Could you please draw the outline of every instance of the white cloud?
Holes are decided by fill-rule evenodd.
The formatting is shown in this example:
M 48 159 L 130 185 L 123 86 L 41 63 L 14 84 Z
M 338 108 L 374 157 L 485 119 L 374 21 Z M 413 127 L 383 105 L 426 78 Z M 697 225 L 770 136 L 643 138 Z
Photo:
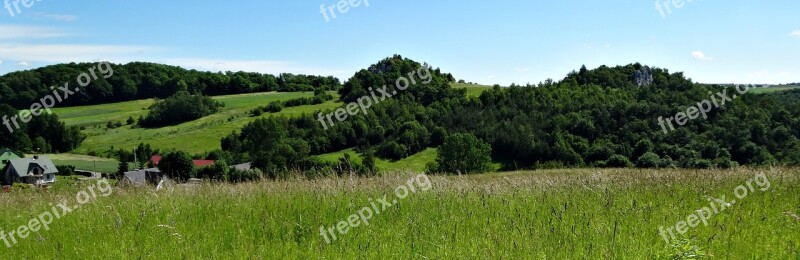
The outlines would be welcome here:
M 21 67 L 26 67 L 30 66 L 30 63 L 26 61 L 21 61 L 17 63 L 16 66 Z
M 30 62 L 51 63 L 88 62 L 99 60 L 105 60 L 114 62 L 129 61 L 137 60 L 136 56 L 140 57 L 152 53 L 157 52 L 161 49 L 151 47 L 141 46 L 111 45 L 84 45 L 62 44 L 0 44 L 0 58 L 10 60 L 25 60 Z
M 713 60 L 713 58 L 705 55 L 704 52 L 700 51 L 693 51 L 691 54 L 694 59 L 698 60 L 702 60 L 706 61 Z
M 515 71 L 519 73 L 525 73 L 530 71 L 530 69 L 529 68 L 517 67 L 519 68 L 515 68 Z
M 329 76 L 333 76 L 338 78 L 343 81 L 349 79 L 356 70 L 354 69 L 339 69 L 320 67 L 302 65 L 295 62 L 262 60 L 220 60 L 200 58 L 180 58 L 178 59 L 165 59 L 164 63 L 186 68 L 210 71 L 241 71 L 274 74 L 284 73 L 303 74 Z
M 9 39 L 15 39 L 38 38 L 53 38 L 69 36 L 70 34 L 66 32 L 52 28 L 47 27 L 31 26 L 5 25 L 0 25 L 0 40 Z
M 790 33 L 789 32 L 789 36 L 794 37 L 800 37 L 800 30 L 796 30 Z
M 42 14 L 41 16 L 45 18 L 46 18 L 59 21 L 71 22 L 77 20 L 78 17 L 74 15 L 51 14 Z

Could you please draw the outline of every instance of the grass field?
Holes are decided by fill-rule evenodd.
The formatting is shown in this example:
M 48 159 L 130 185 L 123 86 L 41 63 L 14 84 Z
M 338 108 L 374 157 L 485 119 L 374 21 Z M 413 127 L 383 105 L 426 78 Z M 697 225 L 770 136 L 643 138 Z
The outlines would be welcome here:
M 102 154 L 107 151 L 122 148 L 127 148 L 131 149 L 140 143 L 148 143 L 155 148 L 164 150 L 179 149 L 194 154 L 203 153 L 220 148 L 220 140 L 231 132 L 239 130 L 248 123 L 254 121 L 256 117 L 249 117 L 249 111 L 255 108 L 277 100 L 287 100 L 303 97 L 311 97 L 314 93 L 277 93 L 271 92 L 213 97 L 214 99 L 223 102 L 226 106 L 218 113 L 193 121 L 173 126 L 154 129 L 133 128 L 129 125 L 114 129 L 105 128 L 108 121 L 117 121 L 124 122 L 130 116 L 136 118 L 140 115 L 145 115 L 153 100 L 146 100 L 89 106 L 62 108 L 57 108 L 53 111 L 68 125 L 83 126 L 88 137 L 74 152 L 80 154 L 87 154 L 92 151 Z M 323 104 L 288 108 L 276 114 L 265 114 L 260 117 L 278 115 L 293 116 L 316 111 L 336 108 L 341 105 L 333 100 Z
M 773 86 L 765 89 L 760 87 L 759 85 L 759 88 L 753 88 L 750 92 L 757 94 L 762 93 L 768 93 L 782 91 L 797 89 L 800 89 L 800 86 L 789 85 L 785 85 L 783 86 Z
M 68 165 L 75 166 L 79 170 L 93 171 L 95 172 L 112 173 L 117 172 L 120 163 L 114 159 L 96 157 L 83 155 L 71 154 L 46 154 L 54 163 L 56 165 Z M 26 157 L 31 157 L 30 155 Z
M 427 163 L 435 161 L 437 154 L 437 148 L 429 148 L 419 153 L 397 161 L 392 161 L 376 158 L 375 163 L 379 171 L 392 171 L 402 169 L 417 172 L 425 171 Z M 317 156 L 317 158 L 330 162 L 338 162 L 345 154 L 349 154 L 353 162 L 360 164 L 362 163 L 362 159 L 361 155 L 352 149 L 346 149 L 346 150 Z
M 467 89 L 467 95 L 470 96 L 476 96 L 474 97 L 480 96 L 480 94 L 487 90 L 489 90 L 493 88 L 492 86 L 484 85 L 471 84 L 459 83 L 451 83 L 450 86 L 454 88 L 463 88 Z
M 438 148 L 428 148 L 418 153 L 397 161 L 393 161 L 376 158 L 375 163 L 379 171 L 390 171 L 405 170 L 415 172 L 422 172 L 427 170 L 428 163 L 435 162 L 438 154 Z M 347 149 L 342 151 L 320 155 L 316 157 L 329 162 L 337 162 L 343 157 L 345 153 L 350 154 L 352 160 L 357 163 L 362 164 L 362 159 L 361 155 L 352 149 Z M 502 165 L 498 163 L 492 163 L 491 168 L 495 171 L 500 169 Z
M 716 258 L 754 259 L 798 259 L 800 255 L 800 171 L 796 169 L 766 169 L 769 188 L 748 181 L 759 171 L 743 168 L 734 170 L 688 170 L 588 169 L 498 173 L 466 176 L 433 176 L 408 182 L 412 174 L 391 174 L 374 178 L 334 178 L 310 180 L 267 181 L 236 185 L 207 184 L 190 188 L 178 187 L 160 191 L 115 187 L 108 198 L 101 195 L 51 223 L 48 230 L 40 230 L 16 241 L 11 248 L 0 246 L 0 255 L 8 259 L 72 259 L 93 256 L 108 259 L 209 259 L 223 258 L 310 259 L 373 258 L 390 259 L 670 259 L 681 250 L 666 244 L 658 228 L 672 226 L 697 210 L 709 205 L 708 197 L 733 197 L 737 186 L 751 183 L 757 189 L 726 209 L 708 218 L 707 225 L 688 228 L 689 245 Z M 66 199 L 70 207 L 77 205 L 76 196 L 89 182 L 80 185 L 54 187 L 50 190 L 6 193 L 0 195 L 0 226 L 7 234 Z M 380 205 L 366 225 L 352 226 L 328 245 L 320 231 L 347 219 L 386 195 L 392 205 L 386 208 Z M 402 185 L 419 188 L 394 204 L 395 190 Z

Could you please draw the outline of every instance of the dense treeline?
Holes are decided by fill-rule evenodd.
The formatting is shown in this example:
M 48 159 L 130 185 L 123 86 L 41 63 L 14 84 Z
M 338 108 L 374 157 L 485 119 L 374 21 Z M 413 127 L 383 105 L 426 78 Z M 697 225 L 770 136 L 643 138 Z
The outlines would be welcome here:
M 548 167 L 629 167 L 678 167 L 691 168 L 730 167 L 735 165 L 800 164 L 800 92 L 796 91 L 757 95 L 749 93 L 708 112 L 708 119 L 696 119 L 665 134 L 657 121 L 658 117 L 670 117 L 724 90 L 727 86 L 705 86 L 693 83 L 680 73 L 671 73 L 664 69 L 633 64 L 614 68 L 602 66 L 593 70 L 582 69 L 571 73 L 561 82 L 546 81 L 537 85 L 500 87 L 485 92 L 478 98 L 467 97 L 465 91 L 449 88 L 452 76 L 433 70 L 431 83 L 415 85 L 369 109 L 367 114 L 349 118 L 324 131 L 314 114 L 297 118 L 263 118 L 222 140 L 223 148 L 239 160 L 255 160 L 257 166 L 267 172 L 285 169 L 306 169 L 320 166 L 310 156 L 354 147 L 385 159 L 401 159 L 429 147 L 439 147 L 446 138 L 457 133 L 467 133 L 475 136 L 491 147 L 491 157 L 506 169 L 518 169 Z M 392 84 L 396 78 L 410 73 L 424 65 L 395 56 L 359 72 L 340 89 L 341 101 L 350 102 L 369 94 L 368 88 Z M 728 94 L 735 91 L 728 86 Z
M 28 123 L 21 122 L 21 119 L 16 120 L 9 120 L 7 125 L 5 124 L 0 127 L 0 147 L 13 149 L 18 151 L 27 152 L 53 153 L 70 151 L 79 146 L 85 138 L 78 127 L 68 127 L 54 114 L 43 113 L 37 116 L 32 116 Z M 0 104 L 0 116 L 5 116 L 4 119 L 13 117 L 20 114 L 18 110 L 6 104 Z M 19 129 L 15 126 L 14 121 L 19 125 Z
M 188 91 L 196 94 L 211 95 L 221 95 L 272 91 L 293 92 L 297 91 L 336 90 L 340 88 L 340 81 L 332 76 L 327 77 L 286 74 L 275 75 L 243 72 L 233 72 L 217 73 L 188 70 L 179 67 L 150 63 L 135 62 L 122 65 L 113 65 L 113 75 L 107 79 L 101 77 L 94 81 L 82 91 L 57 105 L 68 106 L 95 104 L 153 98 L 166 98 L 180 91 Z M 36 69 L 9 73 L 0 77 L 0 103 L 5 103 L 20 109 L 27 108 L 35 101 L 52 92 L 51 86 L 75 85 L 77 76 L 93 67 L 95 63 L 71 63 L 44 67 Z

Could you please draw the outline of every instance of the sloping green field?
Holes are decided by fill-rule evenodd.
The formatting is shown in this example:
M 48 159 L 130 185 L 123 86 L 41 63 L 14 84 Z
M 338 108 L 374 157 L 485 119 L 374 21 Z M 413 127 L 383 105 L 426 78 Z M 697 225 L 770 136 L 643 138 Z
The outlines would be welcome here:
M 473 84 L 457 83 L 451 83 L 450 86 L 454 88 L 463 88 L 467 90 L 467 95 L 470 96 L 476 96 L 474 97 L 480 96 L 480 94 L 487 90 L 489 90 L 493 88 L 492 86 L 484 85 Z
M 62 108 L 52 109 L 67 125 L 73 125 L 85 127 L 84 132 L 88 137 L 74 153 L 86 154 L 92 151 L 101 154 L 107 151 L 122 148 L 132 149 L 140 143 L 149 143 L 154 148 L 165 150 L 178 149 L 191 153 L 203 153 L 220 148 L 220 139 L 258 118 L 249 116 L 249 111 L 255 108 L 278 100 L 282 101 L 304 97 L 310 97 L 314 94 L 310 92 L 300 93 L 281 93 L 272 92 L 264 93 L 245 94 L 213 97 L 214 99 L 223 102 L 226 106 L 218 113 L 193 121 L 173 126 L 154 129 L 133 128 L 129 125 L 114 129 L 108 129 L 105 124 L 109 121 L 125 122 L 129 116 L 136 118 L 140 115 L 146 115 L 148 108 L 155 100 L 145 100 L 89 106 Z M 288 108 L 276 114 L 265 114 L 260 117 L 279 115 L 290 116 L 338 107 L 337 101 L 330 101 L 322 104 Z

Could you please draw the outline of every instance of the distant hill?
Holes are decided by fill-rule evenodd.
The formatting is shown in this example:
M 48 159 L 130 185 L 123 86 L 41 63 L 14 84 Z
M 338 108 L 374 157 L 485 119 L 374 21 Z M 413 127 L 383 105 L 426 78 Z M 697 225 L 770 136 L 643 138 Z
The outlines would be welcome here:
M 373 154 L 381 159 L 393 161 L 402 160 L 430 148 L 439 147 L 444 137 L 457 133 L 469 133 L 491 146 L 492 159 L 504 169 L 516 169 L 562 167 L 638 167 L 725 168 L 739 165 L 800 164 L 800 100 L 789 92 L 778 92 L 766 95 L 736 95 L 733 88 L 722 86 L 695 84 L 681 73 L 672 73 L 665 69 L 637 64 L 612 67 L 602 66 L 591 70 L 584 68 L 571 72 L 561 81 L 549 80 L 539 84 L 482 89 L 480 94 L 467 95 L 467 86 L 453 83 L 451 75 L 436 69 L 433 73 L 431 84 L 411 87 L 370 108 L 367 114 L 349 117 L 328 129 L 319 124 L 316 114 L 287 119 L 264 118 L 246 126 L 242 130 L 223 139 L 222 148 L 234 157 L 249 158 L 266 170 L 318 167 L 320 163 L 308 159 L 321 154 L 328 161 L 340 151 L 351 149 L 365 155 Z M 386 84 L 425 65 L 399 56 L 395 56 L 381 61 L 357 73 L 339 90 L 343 103 L 352 102 L 369 93 L 368 89 Z M 275 162 L 271 147 L 285 147 L 295 152 Z M 711 105 L 702 115 L 687 109 L 699 103 Z M 688 121 L 687 113 L 694 118 Z
M 324 90 L 338 90 L 341 84 L 335 77 L 283 74 L 275 75 L 245 72 L 233 72 L 217 73 L 188 70 L 179 67 L 152 63 L 134 62 L 126 64 L 111 64 L 112 71 L 107 79 L 101 75 L 82 91 L 73 94 L 68 98 L 58 103 L 58 107 L 92 104 L 98 104 L 154 98 L 165 98 L 181 90 L 208 95 L 221 95 L 276 91 L 286 92 Z M 19 109 L 28 108 L 44 96 L 52 94 L 51 86 L 77 86 L 77 78 L 80 74 L 94 70 L 98 63 L 70 63 L 43 67 L 32 70 L 13 72 L 0 77 L 0 103 L 9 104 Z

